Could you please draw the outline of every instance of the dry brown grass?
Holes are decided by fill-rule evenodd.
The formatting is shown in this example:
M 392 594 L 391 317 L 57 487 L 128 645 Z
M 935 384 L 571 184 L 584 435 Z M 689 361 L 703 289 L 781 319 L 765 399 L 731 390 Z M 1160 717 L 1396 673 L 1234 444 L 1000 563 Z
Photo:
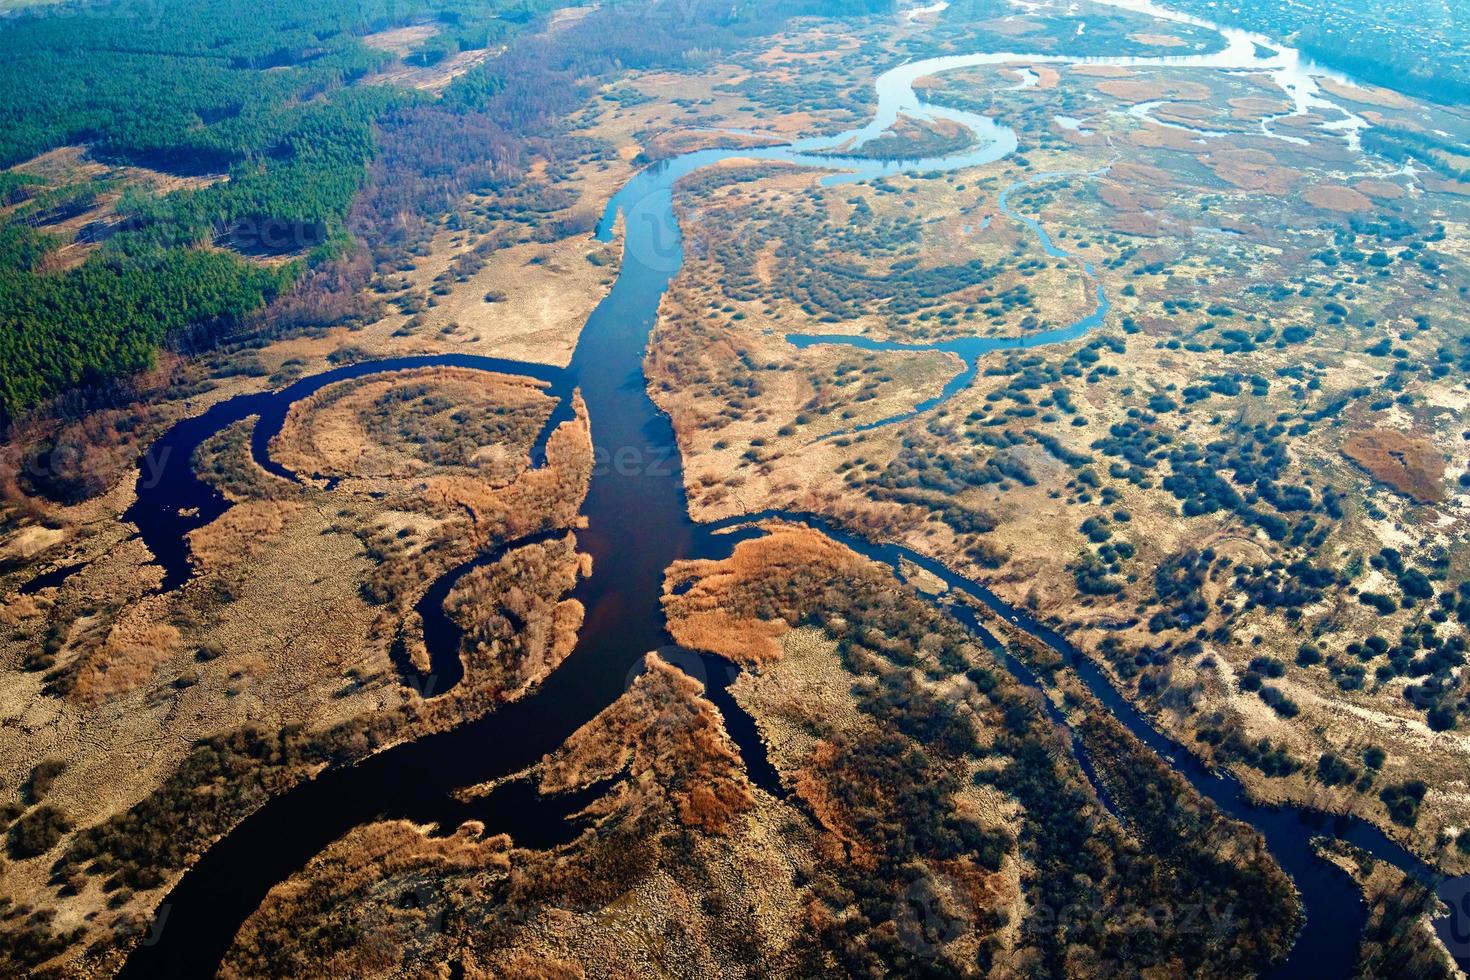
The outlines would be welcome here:
M 1134 104 L 1159 100 L 1169 100 L 1201 102 L 1211 98 L 1212 92 L 1208 86 L 1195 82 L 1159 78 L 1155 79 L 1111 79 L 1097 83 L 1095 87 L 1098 91 L 1122 101 Z
M 222 965 L 219 976 L 228 980 L 260 975 L 251 957 L 261 955 L 262 949 L 290 941 L 293 923 L 311 922 L 325 909 L 353 897 L 359 900 L 356 937 L 348 948 L 314 960 L 310 949 L 297 950 L 298 966 L 316 976 L 388 976 L 400 971 L 405 945 L 436 931 L 426 920 L 429 911 L 398 901 L 400 895 L 384 895 L 380 889 L 386 884 L 404 888 L 404 880 L 423 880 L 420 876 L 466 870 L 487 874 L 511 868 L 510 840 L 503 836 L 483 837 L 479 826 L 467 825 L 451 837 L 428 837 L 424 829 L 401 820 L 360 826 L 312 860 L 305 872 L 274 887 L 259 910 L 246 921 L 230 955 Z
M 1232 110 L 1231 117 L 1243 121 L 1255 121 L 1270 115 L 1275 115 L 1290 111 L 1292 104 L 1286 101 L 1260 96 L 1229 99 L 1229 104 Z
M 1298 170 L 1280 165 L 1273 155 L 1263 150 L 1229 149 L 1211 153 L 1203 161 L 1222 179 L 1240 189 L 1270 196 L 1287 196 L 1303 178 Z
M 714 834 L 726 833 L 734 816 L 752 805 L 753 797 L 739 754 L 725 732 L 718 710 L 702 697 L 702 684 L 653 654 L 645 658 L 643 671 L 623 697 L 578 731 L 548 760 L 542 771 L 542 791 L 560 792 L 612 777 L 625 770 L 637 787 L 636 796 L 616 801 L 625 806 L 632 801 L 636 812 L 670 804 L 682 824 Z M 616 800 L 605 800 L 594 807 L 607 812 Z
M 459 582 L 446 600 L 445 609 L 464 631 L 464 660 L 467 681 L 475 687 L 493 689 L 500 697 L 512 697 L 548 676 L 572 651 L 585 614 L 582 604 L 574 599 L 562 599 L 588 569 L 576 551 L 575 537 L 569 533 L 564 538 L 511 551 L 495 564 L 472 571 Z
M 1129 34 L 1128 38 L 1137 43 L 1157 47 L 1179 47 L 1184 46 L 1186 42 L 1174 35 L 1143 32 Z
M 1040 91 L 1048 91 L 1056 88 L 1060 81 L 1060 74 L 1056 69 L 1045 65 L 1034 65 L 1029 68 L 1037 77 L 1036 89 Z
M 1068 67 L 1069 74 L 1083 77 L 1112 79 L 1133 78 L 1138 74 L 1134 69 L 1121 66 L 1090 64 L 1081 64 Z
M 452 284 L 452 291 L 424 314 L 423 332 L 448 336 L 478 353 L 563 366 L 569 362 L 581 330 L 596 305 L 606 296 L 621 259 L 620 244 L 599 242 L 582 233 L 557 241 L 513 244 L 490 251 L 483 266 L 464 282 Z M 428 289 L 434 263 L 426 262 L 418 278 L 420 288 Z M 598 198 L 579 205 L 588 220 L 602 202 Z M 448 251 L 447 243 L 436 240 L 436 248 Z M 491 293 L 500 294 L 497 302 L 486 302 Z
M 85 654 L 69 669 L 70 681 L 69 697 L 80 705 L 93 708 L 104 701 L 129 692 L 147 680 L 158 666 L 170 660 L 178 651 L 181 637 L 178 629 L 166 623 L 151 622 L 144 616 L 134 616 L 115 625 L 101 645 Z
M 423 42 L 439 34 L 439 27 L 431 24 L 421 24 L 392 29 L 366 35 L 361 38 L 362 43 L 368 47 L 387 52 L 399 57 L 404 57 L 420 46 Z
M 232 507 L 214 522 L 189 534 L 188 539 L 194 564 L 199 571 L 213 571 L 252 557 L 264 549 L 269 539 L 280 533 L 291 518 L 301 511 L 303 505 L 291 502 L 262 500 L 243 502 Z
M 863 565 L 862 558 L 810 528 L 782 526 L 763 537 L 739 544 L 730 558 L 723 561 L 683 561 L 670 568 L 663 599 L 671 634 L 680 643 L 691 648 L 712 652 L 741 664 L 759 664 L 780 658 L 781 640 L 791 626 L 785 617 L 763 618 L 730 609 L 731 596 L 767 580 L 790 582 L 799 579 L 814 566 L 827 574 L 857 569 Z M 689 582 L 688 590 L 676 595 L 674 589 Z
M 271 446 L 272 456 L 285 467 L 304 476 L 371 478 L 405 478 L 464 470 L 491 485 L 504 484 L 528 464 L 526 454 L 542 419 L 549 415 L 553 404 L 536 381 L 468 369 L 437 367 L 379 374 L 329 386 L 293 405 Z M 505 410 L 525 416 L 524 423 L 501 426 L 510 441 L 485 445 L 450 467 L 439 458 L 425 454 L 424 437 L 449 434 L 469 428 L 455 419 L 463 414 L 480 419 Z M 425 417 L 404 428 L 409 409 L 422 410 Z M 410 402 L 400 400 L 408 392 L 414 393 Z
M 1354 102 L 1386 108 L 1403 109 L 1412 108 L 1416 105 L 1412 100 L 1392 90 L 1375 86 L 1361 86 L 1340 82 L 1329 77 L 1319 79 L 1319 86 L 1330 94 Z
M 1387 181 L 1369 180 L 1363 180 L 1354 184 L 1353 189 L 1370 197 L 1382 200 L 1396 200 L 1405 196 L 1405 189 L 1399 184 Z
M 1318 184 L 1306 189 L 1303 196 L 1306 201 L 1320 208 L 1345 213 L 1369 211 L 1373 209 L 1373 203 L 1365 194 L 1353 188 L 1339 185 Z
M 443 513 L 467 510 L 475 514 L 471 534 L 481 540 L 515 540 L 544 527 L 567 527 L 575 523 L 591 477 L 594 459 L 586 406 L 579 394 L 575 396 L 575 418 L 561 424 L 546 442 L 546 466 L 523 472 L 515 482 L 501 489 L 491 488 L 474 478 L 465 476 L 438 476 L 427 481 L 420 496 L 435 512 Z

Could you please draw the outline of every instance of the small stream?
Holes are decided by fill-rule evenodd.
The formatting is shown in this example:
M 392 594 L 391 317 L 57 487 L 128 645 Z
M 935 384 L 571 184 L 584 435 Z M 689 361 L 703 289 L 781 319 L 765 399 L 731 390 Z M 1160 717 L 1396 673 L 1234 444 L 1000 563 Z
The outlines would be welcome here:
M 449 832 L 466 820 L 479 820 L 523 846 L 549 847 L 572 839 L 581 828 L 571 818 L 603 789 L 542 798 L 528 780 L 511 781 L 488 795 L 461 801 L 455 789 L 504 778 L 534 764 L 620 696 L 645 653 L 669 646 L 660 600 L 666 568 L 680 558 L 722 558 L 753 529 L 695 525 L 688 516 L 680 458 L 671 424 L 648 398 L 642 361 L 661 298 L 684 258 L 673 202 L 674 183 L 689 173 L 731 158 L 767 160 L 825 171 L 824 184 L 984 166 L 1016 151 L 1017 134 L 987 117 L 923 103 L 912 86 L 922 76 L 980 65 L 1075 62 L 1270 71 L 1302 110 L 1323 104 L 1314 77 L 1327 74 L 1286 48 L 1254 35 L 1221 29 L 1228 45 L 1218 53 L 1174 58 L 1091 58 L 1005 52 L 929 59 L 899 66 L 878 78 L 878 109 L 872 123 L 850 134 L 753 149 L 708 149 L 667 160 L 636 175 L 610 200 L 596 235 L 610 241 L 619 215 L 625 223 L 624 261 L 614 287 L 589 318 L 566 370 L 490 358 L 438 354 L 354 364 L 298 381 L 280 391 L 237 396 L 176 424 L 143 457 L 136 504 L 127 513 L 164 572 L 161 592 L 185 587 L 192 576 L 186 534 L 220 517 L 230 504 L 192 470 L 191 457 L 200 444 L 230 425 L 255 416 L 252 453 L 265 469 L 288 480 L 298 477 L 270 459 L 269 446 L 293 403 L 331 383 L 390 370 L 446 365 L 526 376 L 545 382 L 560 404 L 546 430 L 570 416 L 570 394 L 579 389 L 586 402 L 598 459 L 620 461 L 595 471 L 583 510 L 589 526 L 576 534 L 595 571 L 572 591 L 587 611 L 574 651 L 534 691 L 456 729 L 387 749 L 350 768 L 332 769 L 266 803 L 205 852 L 167 896 L 156 941 L 135 948 L 121 974 L 126 977 L 189 977 L 213 974 L 242 923 L 274 887 L 351 829 L 381 818 L 404 818 Z M 1346 839 L 1413 873 L 1429 874 L 1420 862 L 1373 827 L 1294 809 L 1250 805 L 1236 781 L 1212 772 L 1153 728 L 1067 640 L 926 556 L 856 538 L 806 515 L 771 515 L 806 521 L 871 558 L 896 567 L 900 558 L 914 562 L 1059 651 L 1118 720 L 1224 810 L 1263 832 L 1275 857 L 1297 882 L 1307 914 L 1305 931 L 1278 975 L 1344 976 L 1350 971 L 1365 913 L 1354 886 L 1310 852 L 1309 839 L 1320 832 Z M 888 129 L 900 114 L 959 122 L 976 132 L 977 144 L 952 156 L 897 163 L 842 156 Z M 457 683 L 459 633 L 442 606 L 460 576 L 500 554 L 495 551 L 430 582 L 420 605 L 432 667 L 423 675 L 402 655 L 394 658 L 407 684 L 432 685 L 435 697 Z M 957 355 L 966 366 L 941 395 L 903 417 L 927 410 L 971 381 L 975 359 L 988 350 L 1075 341 L 1104 320 L 1109 301 L 1090 267 L 1082 264 L 1097 299 L 1091 314 L 1059 330 L 1016 339 L 973 339 L 897 349 L 941 350 Z M 729 694 L 730 669 L 706 658 L 703 678 L 757 785 L 780 796 L 784 791 L 753 723 Z M 1010 211 L 1005 198 L 1000 209 L 1034 231 L 1049 255 L 1067 259 L 1036 221 Z M 945 605 L 994 649 L 1000 646 L 963 605 Z M 861 337 L 791 337 L 798 347 L 823 342 L 875 347 Z M 1119 0 L 1118 5 L 1193 21 L 1133 0 Z M 1023 681 L 1034 680 L 1009 657 L 1002 659 Z M 543 465 L 544 432 L 532 461 Z

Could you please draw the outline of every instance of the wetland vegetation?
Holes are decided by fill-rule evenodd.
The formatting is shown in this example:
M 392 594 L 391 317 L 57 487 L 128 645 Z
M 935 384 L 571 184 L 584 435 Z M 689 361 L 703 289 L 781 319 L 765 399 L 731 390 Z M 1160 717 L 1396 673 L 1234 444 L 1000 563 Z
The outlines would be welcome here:
M 0 21 L 16 52 L 0 114 L 0 465 L 0 969 L 48 976 L 533 975 L 676 972 L 742 976 L 1260 974 L 1454 975 L 1432 892 L 1470 867 L 1465 811 L 1470 477 L 1466 137 L 1454 56 L 1382 12 L 1367 48 L 1338 57 L 1354 14 L 1304 28 L 1294 8 L 1216 12 L 1263 34 L 1244 36 L 1125 4 L 743 2 L 274 4 L 247 21 L 232 6 L 57 7 Z M 1296 61 L 1287 35 L 1352 78 Z

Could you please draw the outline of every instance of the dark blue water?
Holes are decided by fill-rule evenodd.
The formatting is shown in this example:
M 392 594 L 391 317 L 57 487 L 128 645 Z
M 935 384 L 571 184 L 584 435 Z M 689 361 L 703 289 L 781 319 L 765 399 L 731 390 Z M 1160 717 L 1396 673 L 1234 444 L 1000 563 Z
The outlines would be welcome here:
M 86 563 L 72 563 L 63 565 L 34 577 L 25 583 L 17 590 L 19 595 L 33 595 L 49 588 L 59 587 L 68 579 L 86 567 Z

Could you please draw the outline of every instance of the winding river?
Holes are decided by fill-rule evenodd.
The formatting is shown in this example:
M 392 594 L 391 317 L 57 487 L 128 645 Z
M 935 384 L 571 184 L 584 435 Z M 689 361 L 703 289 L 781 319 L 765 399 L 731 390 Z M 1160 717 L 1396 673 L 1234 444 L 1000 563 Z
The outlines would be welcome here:
M 518 772 L 540 759 L 617 698 L 646 652 L 669 649 L 660 602 L 665 569 L 677 559 L 725 557 L 737 541 L 757 533 L 735 521 L 711 528 L 690 521 L 673 430 L 647 396 L 642 359 L 661 298 L 684 258 L 672 200 L 675 183 L 690 172 L 733 158 L 767 160 L 827 171 L 826 183 L 868 179 L 889 173 L 950 171 L 990 164 L 1017 149 L 1017 134 L 991 119 L 921 102 L 912 85 L 921 76 L 981 65 L 1078 61 L 1055 55 L 990 53 L 908 62 L 877 80 L 879 105 L 872 123 L 850 134 L 753 149 L 710 149 L 678 157 L 638 173 L 610 201 L 596 234 L 610 240 L 617 216 L 625 219 L 625 260 L 612 290 L 589 318 L 567 370 L 458 355 L 413 357 L 350 365 L 296 382 L 281 391 L 238 396 L 174 426 L 146 455 L 131 519 L 164 571 L 163 591 L 177 589 L 191 577 L 186 533 L 217 518 L 230 505 L 190 469 L 193 450 L 225 427 L 254 416 L 252 451 L 262 466 L 283 477 L 297 478 L 270 458 L 269 445 L 293 403 L 333 382 L 389 370 L 445 364 L 522 375 L 545 382 L 560 404 L 546 431 L 566 417 L 574 387 L 585 397 L 599 459 L 638 462 L 598 467 L 590 484 L 578 546 L 592 555 L 594 572 L 573 591 L 588 612 L 573 653 L 534 692 L 460 728 L 386 750 L 350 768 L 332 769 L 265 804 L 204 854 L 164 900 L 155 936 L 132 953 L 122 973 L 126 977 L 201 976 L 213 973 L 239 927 L 272 888 L 353 827 L 381 818 L 404 818 L 449 830 L 472 818 L 533 848 L 571 840 L 580 829 L 568 818 L 604 789 L 600 787 L 563 797 L 540 797 L 528 781 L 510 781 L 489 795 L 462 801 L 452 791 Z M 891 544 L 868 543 L 807 514 L 778 514 L 810 523 L 867 556 L 896 568 L 902 558 L 915 563 L 1061 652 L 1109 710 L 1224 811 L 1258 828 L 1301 892 L 1308 922 L 1281 975 L 1345 976 L 1350 972 L 1365 913 L 1353 885 L 1310 852 L 1309 839 L 1317 833 L 1345 838 L 1426 879 L 1432 872 L 1373 827 L 1290 807 L 1252 806 L 1235 780 L 1217 775 L 1159 733 L 1065 639 L 931 559 Z M 1227 43 L 1218 53 L 1175 58 L 1092 58 L 1093 63 L 1268 71 L 1301 109 L 1323 106 L 1314 77 L 1327 73 L 1266 38 L 1220 29 Z M 975 361 L 985 351 L 1073 341 L 1104 320 L 1109 300 L 1088 265 L 1080 264 L 1097 295 L 1093 312 L 1063 329 L 1026 338 L 952 341 L 927 347 L 877 345 L 858 337 L 792 336 L 795 345 L 833 343 L 953 352 L 966 364 L 938 397 L 883 425 L 927 410 L 971 382 Z M 974 146 L 952 156 L 897 163 L 842 156 L 885 130 L 902 114 L 959 121 L 977 134 Z M 398 662 L 407 683 L 453 685 L 460 634 L 442 613 L 443 600 L 467 565 L 430 585 L 423 601 L 433 677 Z M 697 661 L 758 786 L 783 793 L 751 721 L 727 693 L 730 671 L 705 658 Z M 962 604 L 947 607 L 979 635 L 1024 682 L 1034 682 Z M 1050 256 L 1070 259 L 1034 220 L 1012 213 L 1002 195 L 1001 211 L 1031 227 Z M 1360 119 L 1344 112 L 1343 137 L 1354 142 Z M 1158 8 L 1126 0 L 1118 5 L 1194 22 Z M 546 432 L 532 457 L 541 466 Z

